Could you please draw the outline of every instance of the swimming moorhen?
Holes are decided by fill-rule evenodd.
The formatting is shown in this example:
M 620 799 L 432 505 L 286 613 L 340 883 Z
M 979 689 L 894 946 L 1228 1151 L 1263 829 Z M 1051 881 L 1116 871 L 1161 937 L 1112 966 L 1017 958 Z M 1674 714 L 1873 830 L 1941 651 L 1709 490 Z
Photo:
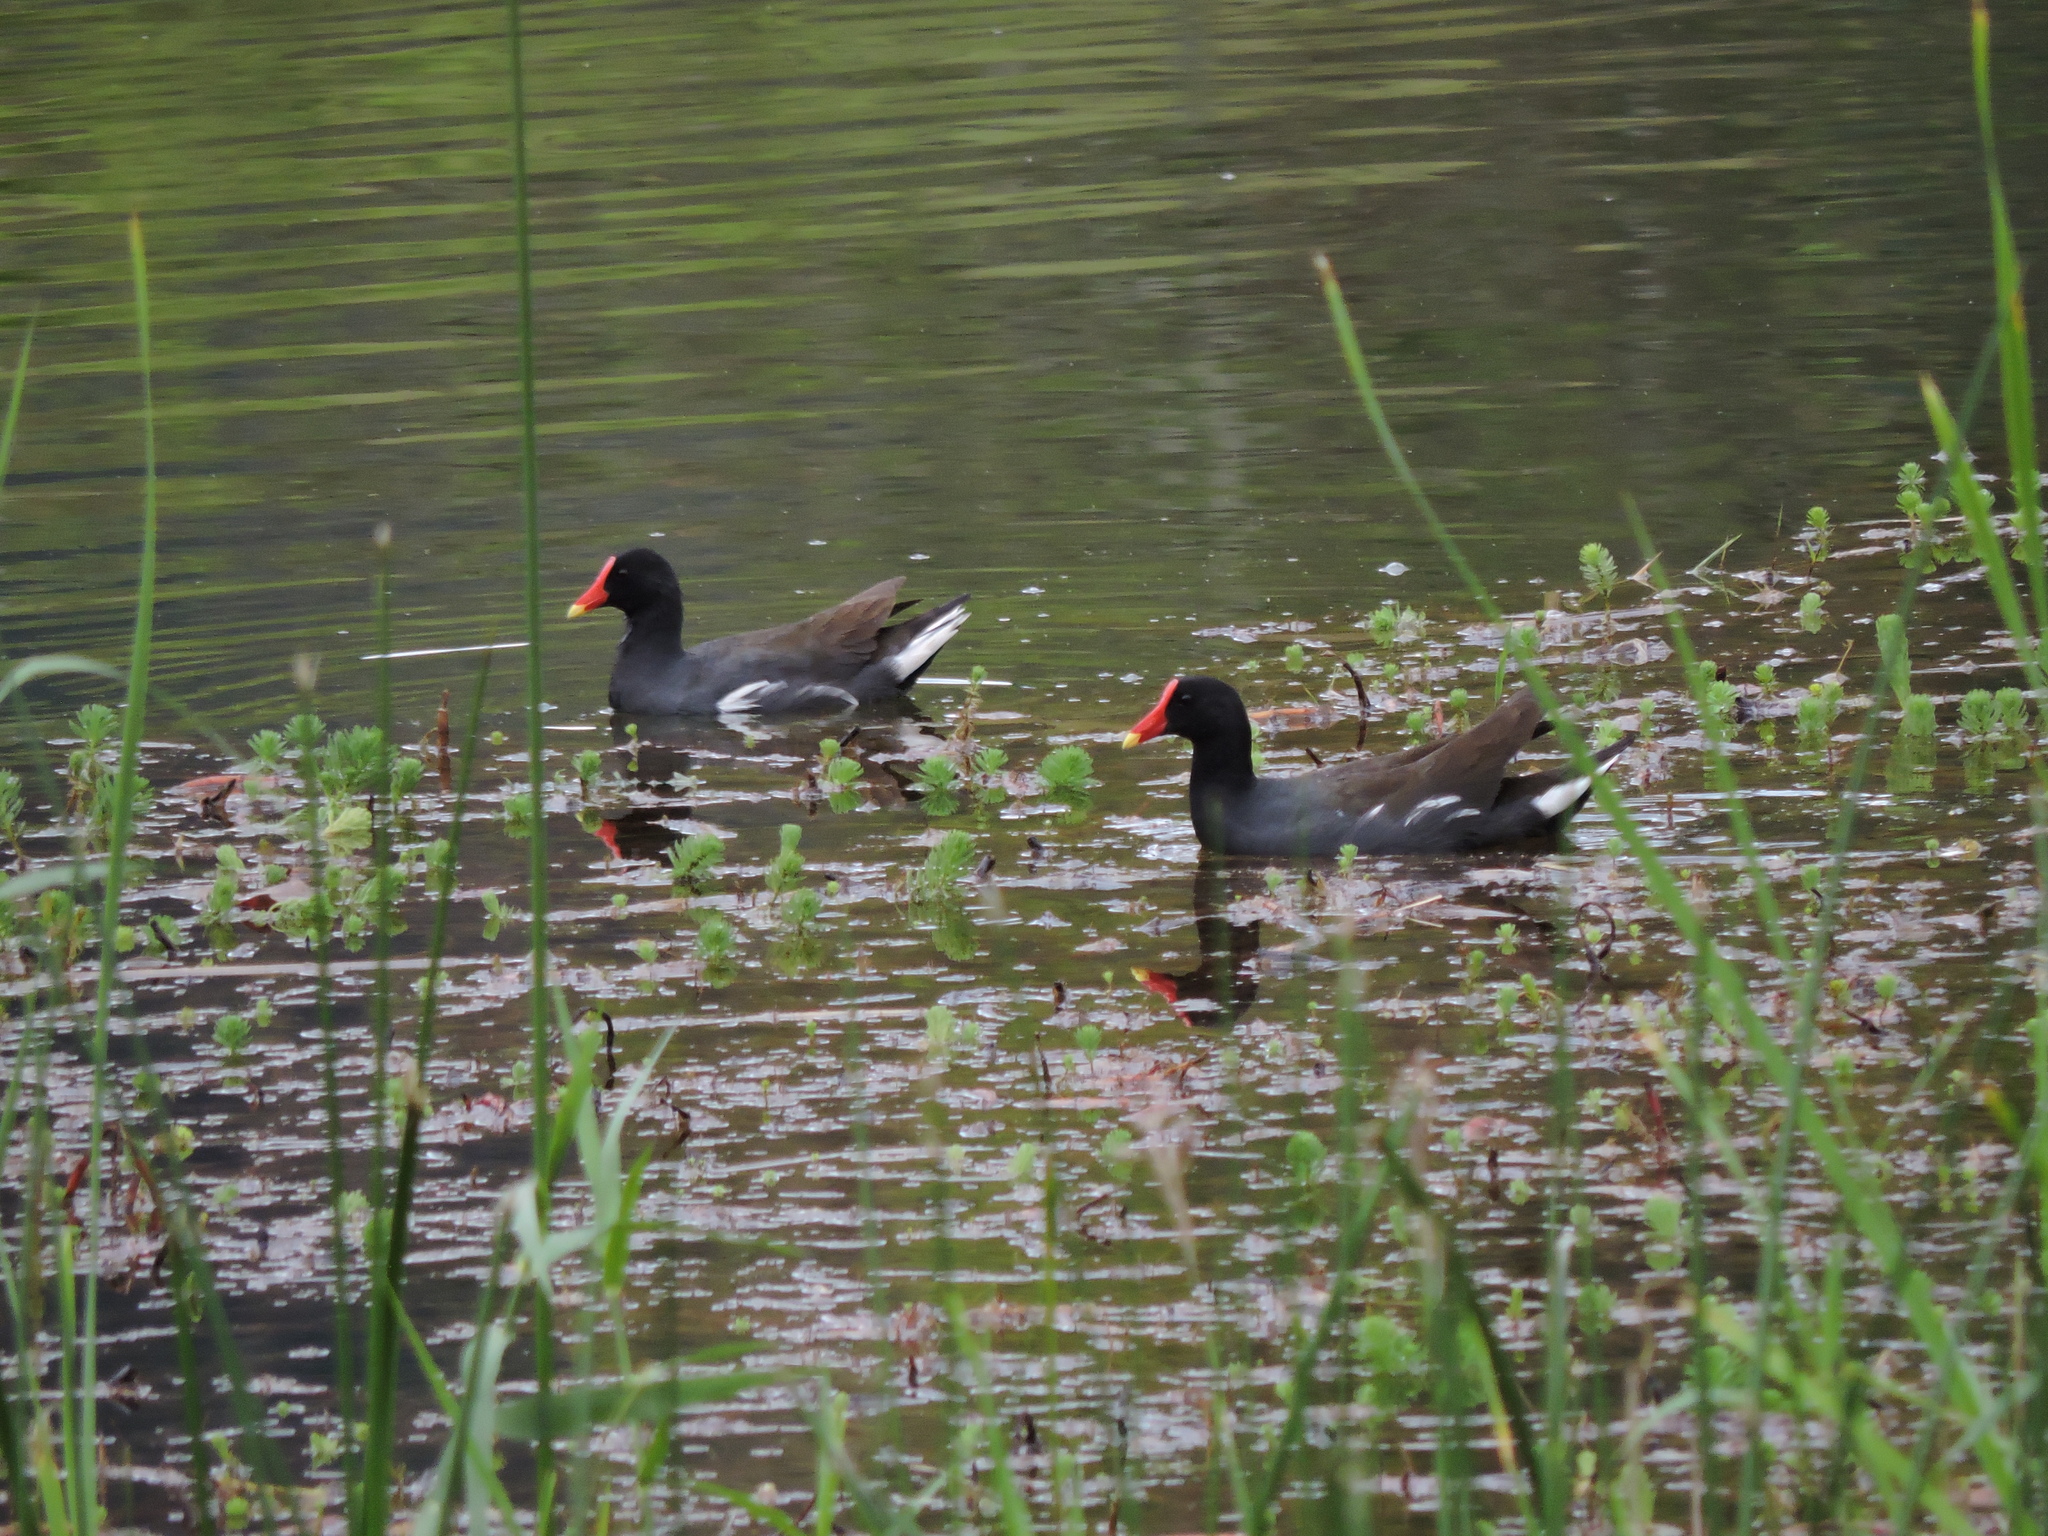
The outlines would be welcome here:
M 1509 777 L 1506 766 L 1525 745 L 1550 729 L 1532 692 L 1521 688 L 1471 730 L 1382 757 L 1352 760 L 1286 778 L 1258 778 L 1252 766 L 1252 725 L 1237 690 L 1215 678 L 1196 676 L 1170 680 L 1156 705 L 1123 739 L 1126 749 L 1169 732 L 1194 744 L 1189 806 L 1199 841 L 1209 852 L 1269 856 L 1331 856 L 1350 844 L 1362 855 L 1456 854 L 1548 835 L 1562 827 L 1590 794 L 1591 778 L 1552 771 Z M 1595 754 L 1602 769 L 1634 740 L 1633 734 Z
M 611 672 L 609 701 L 616 712 L 653 715 L 732 715 L 832 711 L 894 699 L 906 691 L 968 618 L 965 593 L 921 615 L 891 625 L 887 620 L 917 600 L 896 601 L 905 577 L 890 578 L 831 608 L 790 624 L 711 640 L 686 650 L 681 640 L 683 603 L 675 573 L 666 558 L 648 548 L 635 548 L 607 559 L 591 586 L 567 610 L 571 618 L 608 606 L 622 610 L 628 623 Z

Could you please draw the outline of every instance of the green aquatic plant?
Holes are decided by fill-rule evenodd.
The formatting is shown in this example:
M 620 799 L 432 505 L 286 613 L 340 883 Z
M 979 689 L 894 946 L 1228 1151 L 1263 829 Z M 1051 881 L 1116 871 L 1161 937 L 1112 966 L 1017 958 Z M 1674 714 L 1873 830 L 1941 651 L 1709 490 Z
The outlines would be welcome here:
M 414 794 L 423 780 L 425 772 L 425 762 L 416 756 L 399 755 L 392 761 L 388 789 L 389 798 L 395 803 L 406 801 Z
M 1883 676 L 1891 696 L 1902 710 L 1912 696 L 1910 659 L 1903 617 L 1895 612 L 1878 616 L 1876 627 Z
M 1424 638 L 1427 626 L 1422 611 L 1402 605 L 1390 599 L 1385 602 L 1369 616 L 1366 627 L 1369 636 L 1374 643 L 1383 646 L 1401 642 L 1414 642 Z
M 1901 715 L 1899 729 L 1901 734 L 1917 737 L 1931 737 L 1935 730 L 1935 703 L 1929 696 L 1916 694 L 1908 697 Z
M 1294 1182 L 1303 1186 L 1310 1186 L 1318 1182 L 1328 1155 L 1323 1142 L 1311 1131 L 1304 1128 L 1294 1131 L 1286 1144 L 1286 1157 Z
M 1808 590 L 1801 598 L 1796 610 L 1796 619 L 1801 629 L 1809 633 L 1818 633 L 1824 626 L 1826 619 L 1821 593 L 1817 590 Z
M 1462 732 L 1471 728 L 1471 696 L 1464 687 L 1454 687 L 1445 695 L 1444 710 L 1447 725 L 1452 731 Z
M 697 924 L 695 946 L 699 958 L 707 962 L 716 962 L 728 959 L 735 949 L 736 935 L 731 922 L 720 912 L 711 910 L 703 913 Z
M 815 927 L 823 911 L 823 896 L 815 888 L 804 888 L 792 892 L 782 904 L 781 920 L 788 929 L 798 933 L 807 933 Z
M 701 832 L 688 835 L 667 848 L 665 856 L 669 865 L 671 885 L 678 889 L 701 890 L 713 880 L 724 853 L 723 840 L 715 833 Z
M 286 744 L 283 735 L 275 729 L 264 729 L 254 733 L 247 741 L 253 768 L 274 776 L 284 772 Z
M 536 799 L 533 790 L 521 789 L 507 795 L 501 807 L 502 824 L 507 835 L 514 838 L 530 838 L 534 833 Z
M 1581 547 L 1578 557 L 1581 580 L 1605 608 L 1611 609 L 1612 599 L 1621 579 L 1615 558 L 1605 545 L 1597 542 L 1588 542 Z
M 26 803 L 19 775 L 10 770 L 0 768 L 0 834 L 19 857 L 22 851 L 21 841 L 25 831 L 25 815 Z
M 827 736 L 819 743 L 820 773 L 825 783 L 841 790 L 847 789 L 860 779 L 862 770 L 859 761 L 844 751 L 840 740 Z
M 945 832 L 931 846 L 921 867 L 912 877 L 912 890 L 915 900 L 934 901 L 950 896 L 974 863 L 975 847 L 972 836 L 963 830 L 953 829 Z
M 1839 683 L 1811 684 L 1808 692 L 1798 700 L 1795 712 L 1796 731 L 1801 740 L 1809 744 L 1825 743 L 1841 711 L 1842 691 Z
M 795 887 L 804 870 L 804 860 L 799 850 L 802 827 L 793 823 L 786 823 L 779 830 L 779 850 L 764 869 L 763 884 L 772 895 L 779 896 Z
M 1996 733 L 2009 739 L 2023 739 L 2031 734 L 2027 694 L 2022 689 L 2012 687 L 1998 689 L 1993 699 L 1993 717 Z
M 1833 528 L 1830 516 L 1824 507 L 1816 505 L 1810 508 L 1805 515 L 1802 539 L 1811 562 L 1818 562 L 1828 557 Z
M 1080 792 L 1094 783 L 1092 757 L 1083 747 L 1069 744 L 1055 749 L 1042 760 L 1037 771 L 1046 790 L 1054 794 L 1071 794 Z

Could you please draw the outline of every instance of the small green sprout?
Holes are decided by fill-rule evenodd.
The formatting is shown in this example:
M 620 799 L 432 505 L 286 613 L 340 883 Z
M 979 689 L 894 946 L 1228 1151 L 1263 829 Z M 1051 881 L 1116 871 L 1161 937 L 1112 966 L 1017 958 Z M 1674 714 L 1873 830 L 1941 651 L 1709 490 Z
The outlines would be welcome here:
M 239 1055 L 248 1044 L 252 1036 L 252 1027 L 247 1019 L 237 1014 L 225 1014 L 216 1022 L 213 1032 L 214 1042 L 231 1055 Z
M 1803 537 L 1811 561 L 1817 562 L 1828 557 L 1832 528 L 1831 520 L 1826 510 L 1819 505 L 1809 508 L 1805 516 L 1805 533 Z
M 695 946 L 698 957 L 708 965 L 723 961 L 731 955 L 736 943 L 736 935 L 731 923 L 721 912 L 707 910 L 700 920 L 696 931 Z
M 1612 597 L 1620 582 L 1618 567 L 1612 554 L 1602 543 L 1589 542 L 1581 547 L 1578 558 L 1581 577 L 1589 589 L 1607 605 L 1611 605 Z
M 802 874 L 804 862 L 798 848 L 803 829 L 794 823 L 782 825 L 779 833 L 780 849 L 764 871 L 764 884 L 770 892 L 779 895 L 793 887 Z
M 1313 1131 L 1301 1129 L 1294 1132 L 1286 1144 L 1286 1155 L 1295 1183 L 1307 1187 L 1318 1182 L 1327 1156 L 1324 1145 Z

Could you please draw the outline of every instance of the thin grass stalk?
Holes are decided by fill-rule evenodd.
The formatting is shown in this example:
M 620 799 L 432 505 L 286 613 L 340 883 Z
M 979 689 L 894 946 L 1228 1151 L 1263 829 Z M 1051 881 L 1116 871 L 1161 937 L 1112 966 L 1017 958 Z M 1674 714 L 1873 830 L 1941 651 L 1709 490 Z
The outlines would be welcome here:
M 76 1240 L 70 1223 L 60 1221 L 57 1231 L 57 1268 L 59 1311 L 59 1400 L 60 1442 L 63 1448 L 67 1523 L 73 1532 L 89 1531 L 97 1496 L 95 1482 L 96 1458 L 86 1454 L 89 1427 L 80 1397 L 81 1351 L 78 1310 L 78 1279 L 75 1266 Z
M 371 870 L 378 883 L 373 916 L 374 968 L 371 991 L 372 1055 L 369 1104 L 372 1134 L 368 1179 L 369 1212 L 365 1235 L 365 1270 L 373 1277 L 388 1271 L 387 1251 L 394 1241 L 386 1182 L 388 1123 L 388 1063 L 392 1029 L 389 960 L 392 897 L 384 876 L 391 859 L 392 806 L 389 773 L 380 770 L 372 783 Z M 396 1404 L 397 1333 L 383 1288 L 372 1286 L 364 1361 L 364 1450 L 362 1484 L 356 1496 L 357 1531 L 366 1536 L 384 1529 Z M 377 661 L 376 708 L 382 761 L 387 764 L 392 749 L 389 525 L 379 525 L 373 538 L 377 564 L 374 609 Z M 374 806 L 382 799 L 382 815 Z
M 35 327 L 35 319 L 32 314 L 26 323 L 17 357 L 4 418 L 0 418 L 0 494 L 4 492 L 13 446 L 24 398 Z
M 1715 1459 L 1708 1347 L 1710 1342 L 1702 1309 L 1694 1305 L 1688 1323 L 1695 1405 L 1692 1430 L 1701 1495 L 1702 1519 L 1711 1529 L 1717 1505 L 1726 1503 L 1716 1492 L 1712 1473 Z M 1687 1279 L 1693 1296 L 1704 1296 L 1710 1279 L 1705 1228 L 1705 1194 L 1706 1128 L 1699 1113 L 1687 1113 L 1684 1181 L 1687 1203 Z M 1704 1007 L 1700 999 L 1691 999 L 1685 1011 L 1684 1069 L 1696 1077 L 1703 1064 Z
M 205 1432 L 205 1385 L 191 1317 L 192 1306 L 182 1264 L 174 1261 L 172 1300 L 176 1356 L 181 1380 L 181 1406 L 186 1425 L 188 1462 L 198 1536 L 214 1536 L 215 1526 L 211 1488 L 212 1449 Z
M 2039 631 L 2032 628 L 2022 608 L 2003 542 L 1996 531 L 1989 497 L 1970 469 L 1967 446 L 1961 429 L 1932 377 L 1922 374 L 1920 384 L 1923 401 L 1947 462 L 1950 494 L 1971 535 L 1973 551 L 1984 564 L 1987 582 L 2001 619 L 2012 636 L 2028 687 L 2038 695 L 2048 682 L 2044 677 L 2039 648 Z M 2042 771 L 2037 757 L 2037 775 Z
M 328 1190 L 328 1245 L 332 1274 L 331 1317 L 336 1409 L 345 1432 L 361 1420 L 356 1374 L 356 1328 L 350 1297 L 351 1264 L 347 1231 L 345 1137 L 340 1081 L 340 1041 L 333 1010 L 330 964 L 332 914 L 328 904 L 327 858 L 315 753 L 310 740 L 302 744 L 298 770 L 309 817 L 307 838 L 313 924 L 309 942 L 315 967 L 315 1016 L 321 1043 L 321 1088 Z M 358 1497 L 363 1486 L 362 1447 L 352 1432 L 343 1433 L 340 1462 L 352 1531 L 354 1527 Z M 301 701 L 310 706 L 313 697 L 309 689 Z
M 2044 573 L 2041 503 L 2033 392 L 2022 288 L 2022 271 L 2000 172 L 1990 79 L 1990 18 L 1985 0 L 1973 0 L 1971 18 L 1972 79 L 1993 238 L 2001 390 L 2010 477 L 2017 507 L 2021 558 L 2029 576 L 2035 631 L 2048 634 L 2048 573 Z
M 1571 1480 L 1567 1431 L 1571 1377 L 1569 1271 L 1570 1229 L 1565 1219 L 1564 1185 L 1575 1160 L 1571 1122 L 1576 1101 L 1571 1070 L 1569 1014 L 1560 1001 L 1556 1010 L 1551 1081 L 1552 1169 L 1545 1200 L 1546 1288 L 1544 1319 L 1544 1370 L 1543 1437 L 1537 1452 L 1545 1459 L 1539 1514 L 1545 1536 L 1561 1536 L 1568 1516 Z
M 490 675 L 491 651 L 484 651 L 467 716 L 449 827 L 445 877 L 438 875 L 419 1023 L 414 1036 L 414 1067 L 421 1090 L 408 1095 L 380 1263 L 372 1272 L 382 1276 L 371 1309 L 372 1368 L 376 1373 L 370 1391 L 365 1486 L 358 1502 L 361 1531 L 372 1536 L 388 1524 L 390 1479 L 386 1468 L 395 1458 L 397 1325 L 402 1307 L 410 1222 L 418 1172 L 419 1137 L 425 1109 L 424 1085 L 435 1036 L 438 994 L 465 815 L 472 786 L 482 709 Z M 388 631 L 380 637 L 379 651 L 390 651 Z M 380 600 L 380 612 L 388 617 L 388 600 Z
M 143 434 L 143 506 L 134 621 L 108 845 L 100 937 L 99 971 L 91 1039 L 92 1071 L 88 1148 L 87 1283 L 78 1375 L 80 1446 L 92 1450 L 91 1459 L 70 1469 L 74 1482 L 94 1481 L 97 1463 L 97 1312 L 106 1098 L 109 1091 L 107 1058 L 118 949 L 117 940 L 128 843 L 132 833 L 138 758 L 146 715 L 153 637 L 157 542 L 157 468 L 151 366 L 151 330 L 146 250 L 139 216 L 130 216 L 128 242 L 137 331 L 137 354 Z M 99 1526 L 97 1493 L 77 1497 L 74 1527 L 79 1536 L 92 1536 Z
M 1450 1228 L 1427 1189 L 1396 1142 L 1392 1127 L 1381 1127 L 1379 1151 L 1401 1200 L 1435 1229 L 1441 1248 L 1443 1303 L 1458 1328 L 1468 1325 L 1476 1330 L 1490 1372 L 1500 1394 L 1515 1454 L 1526 1474 L 1538 1510 L 1547 1504 L 1546 1464 L 1539 1454 L 1530 1422 L 1530 1406 L 1519 1379 L 1497 1337 Z
M 1749 1365 L 1746 1437 L 1734 1517 L 1737 1529 L 1748 1529 L 1761 1488 L 1762 1419 L 1765 1366 L 1776 1317 L 1784 1258 L 1783 1223 L 1797 1119 L 1785 1113 L 1774 1142 L 1760 1225 L 1761 1256 L 1755 1293 L 1755 1349 Z M 1792 1083 L 1785 1089 L 1789 1100 L 1803 1097 L 1805 1071 L 1813 1043 L 1820 995 L 1840 903 L 1841 886 L 1878 721 L 1875 708 L 1868 715 L 1834 827 L 1819 913 L 1797 995 Z M 1668 629 L 1708 742 L 1708 778 L 1722 797 L 1774 955 L 1788 972 L 1794 966 L 1776 901 L 1741 798 L 1738 779 L 1727 756 L 1724 725 L 1707 700 L 1687 626 L 1675 610 L 1668 617 Z M 1624 508 L 1651 577 L 1661 591 L 1670 586 L 1634 499 L 1624 496 Z M 1916 587 L 1909 572 L 1894 610 L 1903 628 L 1910 620 Z
M 0 1233 L 0 1278 L 14 1331 L 14 1372 L 8 1382 L 0 1386 L 0 1456 L 5 1460 L 9 1501 L 23 1536 L 41 1536 L 37 1513 L 29 1494 L 29 1470 L 23 1435 L 31 1413 L 40 1412 L 27 1374 L 34 1341 L 26 1335 L 19 1282 L 4 1233 Z M 0 417 L 0 494 L 4 494 L 12 450 L 24 398 L 35 325 L 34 316 L 29 317 L 18 352 L 4 417 Z M 34 1017 L 32 1001 L 25 1000 L 21 1031 L 0 1112 L 0 1148 L 11 1145 L 22 1089 L 26 1079 L 25 1065 Z
M 2032 1533 L 2038 1526 L 2016 1503 L 2015 1465 L 2009 1440 L 1985 1414 L 1990 1401 L 1979 1368 L 1962 1349 L 1949 1312 L 1937 1303 L 1931 1279 L 1911 1259 L 1899 1227 L 1881 1191 L 1851 1161 L 1833 1130 L 1814 1105 L 1796 1093 L 1791 1060 L 1752 1006 L 1744 979 L 1684 896 L 1663 860 L 1605 776 L 1594 776 L 1593 793 L 1642 867 L 1646 887 L 1677 926 L 1701 967 L 1710 998 L 1717 997 L 1780 1092 L 1857 1230 L 1876 1252 L 1886 1280 L 1902 1302 L 1912 1330 L 1937 1366 L 1941 1388 L 1953 1411 L 1978 1429 L 1969 1445 L 2016 1531 Z M 1328 261 L 1318 258 L 1326 296 L 1355 385 L 1385 444 L 1392 440 Z M 1396 470 L 1461 573 L 1472 572 L 1394 445 Z M 1568 718 L 1556 717 L 1557 733 L 1583 772 L 1589 762 L 1582 737 Z M 1866 1434 L 1859 1449 L 1874 1472 L 1883 1470 L 1869 1461 L 1890 1451 L 1883 1439 Z M 1536 668 L 1524 671 L 1548 709 L 1556 699 Z M 1940 1514 L 1950 1507 L 1937 1489 L 1924 1493 L 1923 1506 Z M 1482 607 L 1494 612 L 1490 597 L 1474 580 L 1469 585 Z
M 1388 1180 L 1388 1170 L 1383 1160 L 1375 1169 L 1369 1183 L 1352 1208 L 1340 1234 L 1326 1298 L 1313 1333 L 1299 1348 L 1293 1365 L 1287 1415 L 1267 1461 L 1251 1504 L 1244 1510 L 1241 1525 L 1247 1536 L 1262 1536 L 1274 1528 L 1289 1466 L 1302 1440 L 1307 1424 L 1307 1405 L 1316 1366 L 1341 1320 L 1348 1316 L 1349 1289 Z
M 469 1346 L 465 1351 L 463 1389 L 452 1418 L 451 1441 L 455 1453 L 444 1462 L 431 1498 L 438 1513 L 432 1536 L 450 1536 L 455 1503 L 467 1493 L 468 1462 L 465 1449 L 470 1443 L 482 1373 L 482 1347 L 486 1332 L 498 1318 L 504 1295 L 503 1274 L 512 1246 L 508 1209 L 501 1206 L 495 1232 L 487 1283 L 478 1308 Z M 516 1522 L 511 1522 L 507 1530 L 517 1530 Z M 512 1301 L 515 1306 L 518 1298 L 515 1290 Z
M 533 806 L 530 837 L 532 1130 L 536 1166 L 540 1167 L 551 1138 L 547 1100 L 551 1058 L 548 959 L 548 880 L 542 704 L 541 552 L 539 510 L 534 306 L 521 0 L 505 0 L 517 289 L 518 378 L 520 421 L 520 481 L 525 591 L 528 790 Z M 553 1520 L 555 1469 L 552 1442 L 553 1330 L 549 1298 L 536 1288 L 534 1356 L 538 1400 L 536 1536 L 548 1536 Z M 542 1178 L 537 1193 L 541 1220 L 545 1226 L 549 1209 L 549 1180 Z

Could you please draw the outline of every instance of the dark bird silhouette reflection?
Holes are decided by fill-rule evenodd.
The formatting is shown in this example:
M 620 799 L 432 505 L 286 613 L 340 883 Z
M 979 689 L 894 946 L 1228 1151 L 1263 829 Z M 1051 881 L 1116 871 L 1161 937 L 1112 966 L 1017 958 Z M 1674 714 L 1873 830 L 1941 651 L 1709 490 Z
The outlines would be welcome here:
M 669 848 L 682 840 L 684 834 L 668 824 L 668 818 L 687 814 L 687 807 L 634 807 L 599 817 L 591 831 L 608 849 L 613 857 L 624 862 L 658 862 L 665 857 Z
M 1257 1001 L 1260 983 L 1258 963 L 1262 925 L 1257 918 L 1233 923 L 1230 913 L 1238 899 L 1264 892 L 1263 868 L 1229 867 L 1205 859 L 1195 875 L 1192 900 L 1200 963 L 1184 973 L 1134 968 L 1132 974 L 1145 987 L 1166 1001 L 1189 1028 L 1226 1029 L 1236 1024 Z

